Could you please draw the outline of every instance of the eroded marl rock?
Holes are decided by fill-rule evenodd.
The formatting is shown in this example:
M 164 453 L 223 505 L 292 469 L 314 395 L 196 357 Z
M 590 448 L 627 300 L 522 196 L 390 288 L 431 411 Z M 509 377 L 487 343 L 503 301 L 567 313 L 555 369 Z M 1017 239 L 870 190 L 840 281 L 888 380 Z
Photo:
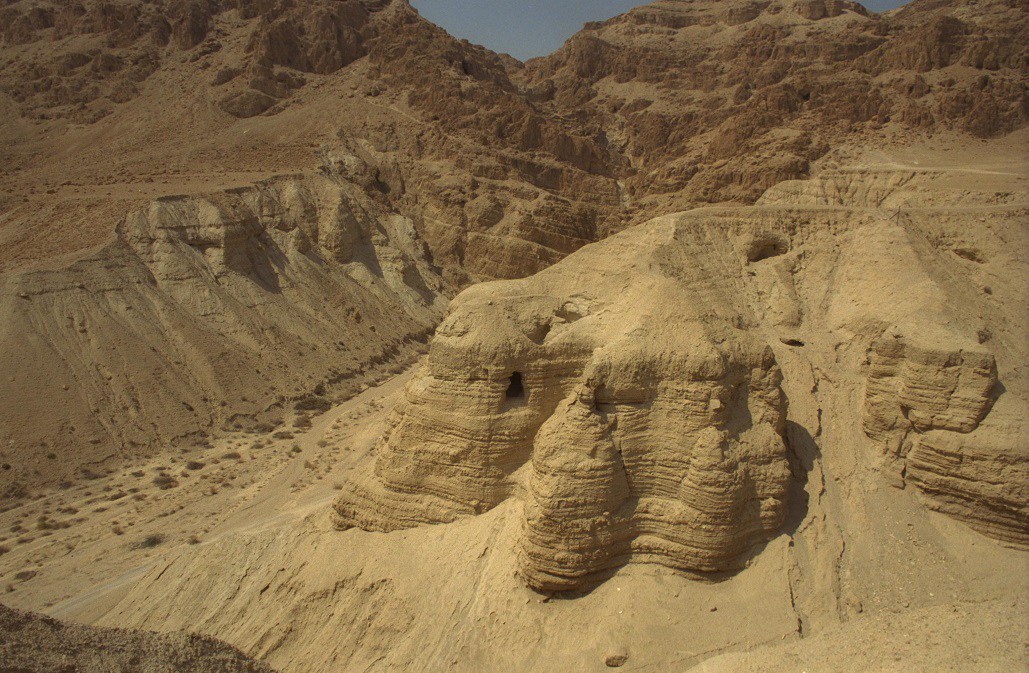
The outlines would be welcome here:
M 988 536 L 1015 547 L 1029 548 L 1029 463 L 1024 446 L 1018 441 L 1022 436 L 1018 417 L 993 411 L 980 428 L 968 434 L 940 431 L 933 431 L 917 436 L 907 456 L 906 479 L 926 495 L 929 507 L 961 520 Z
M 519 570 L 532 587 L 557 591 L 581 586 L 605 570 L 631 559 L 656 562 L 682 570 L 709 572 L 731 568 L 746 549 L 775 533 L 783 519 L 790 471 L 782 436 L 786 408 L 772 350 L 746 330 L 731 289 L 717 282 L 713 269 L 684 264 L 674 219 L 650 224 L 644 238 L 619 236 L 594 251 L 590 267 L 604 272 L 586 279 L 587 269 L 573 265 L 571 273 L 546 271 L 530 279 L 476 286 L 455 300 L 432 345 L 426 366 L 410 385 L 382 441 L 372 474 L 347 486 L 335 506 L 338 526 L 387 531 L 424 523 L 446 522 L 494 507 L 517 491 L 522 466 L 530 464 Z
M 661 335 L 637 348 L 600 349 L 587 366 L 582 385 L 551 416 L 535 438 L 520 569 L 533 587 L 550 590 L 568 589 L 629 559 L 655 562 L 684 571 L 713 572 L 730 568 L 747 547 L 773 533 L 782 522 L 789 471 L 782 435 L 786 402 L 779 387 L 781 377 L 770 349 L 747 339 L 725 341 L 683 338 L 677 343 Z
M 732 568 L 754 543 L 773 534 L 781 523 L 789 470 L 781 436 L 785 415 L 775 362 L 765 346 L 816 351 L 828 345 L 844 379 L 821 382 L 864 401 L 864 418 L 854 429 L 869 436 L 865 466 L 916 486 L 926 506 L 946 512 L 1002 540 L 1016 539 L 1026 527 L 1018 476 L 1029 462 L 1017 442 L 1019 422 L 984 424 L 999 394 L 997 357 L 1011 357 L 996 345 L 976 339 L 975 312 L 951 310 L 966 292 L 978 292 L 972 265 L 967 278 L 939 278 L 928 271 L 940 256 L 950 260 L 958 229 L 941 239 L 932 216 L 912 213 L 903 222 L 880 211 L 878 195 L 858 208 L 825 208 L 818 195 L 815 209 L 785 206 L 699 210 L 656 220 L 586 249 L 530 279 L 479 285 L 459 295 L 433 343 L 426 364 L 393 414 L 370 471 L 351 482 L 335 505 L 338 526 L 384 531 L 457 519 L 484 511 L 513 496 L 523 502 L 519 570 L 532 586 L 546 590 L 579 587 L 627 560 L 654 561 L 683 570 L 708 572 Z M 967 461 L 941 457 L 947 436 L 965 438 Z M 917 198 L 912 179 L 885 177 L 897 199 Z M 828 424 L 854 408 L 812 412 Z M 831 339 L 820 347 L 789 336 L 806 333 Z M 856 345 L 853 361 L 840 360 L 843 344 Z M 1023 393 L 1008 392 L 1015 405 Z
M 126 215 L 112 243 L 66 269 L 31 271 L 5 277 L 0 326 L 0 365 L 10 381 L 0 398 L 12 421 L 0 430 L 1 441 L 32 456 L 63 450 L 60 466 L 20 470 L 12 479 L 56 480 L 79 469 L 95 469 L 131 451 L 142 453 L 160 444 L 195 441 L 213 429 L 249 426 L 321 384 L 357 386 L 360 377 L 394 359 L 412 356 L 417 341 L 425 338 L 444 310 L 447 292 L 410 220 L 385 209 L 352 182 L 325 175 L 297 175 L 203 195 L 164 197 Z M 63 417 L 55 423 L 46 412 L 60 403 Z
M 910 432 L 925 432 L 933 429 L 967 433 L 975 429 L 988 412 L 993 389 L 997 382 L 997 372 L 994 356 L 989 353 L 916 345 L 895 332 L 881 338 L 874 343 L 865 396 L 864 431 L 869 437 L 884 443 L 886 452 L 894 456 L 906 455 L 904 443 Z
M 925 496 L 929 507 L 960 519 L 986 535 L 1013 546 L 1029 547 L 1029 457 L 1024 448 L 1020 424 L 1013 414 L 992 411 L 999 396 L 996 357 L 986 351 L 918 345 L 894 332 L 879 339 L 874 345 L 865 391 L 863 426 L 865 433 L 883 449 L 885 474 L 898 484 L 911 483 Z

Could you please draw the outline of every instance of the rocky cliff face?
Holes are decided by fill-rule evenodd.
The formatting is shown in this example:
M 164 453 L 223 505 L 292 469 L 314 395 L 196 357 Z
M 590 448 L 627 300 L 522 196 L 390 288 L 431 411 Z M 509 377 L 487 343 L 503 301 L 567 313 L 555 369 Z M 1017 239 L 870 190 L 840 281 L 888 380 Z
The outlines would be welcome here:
M 546 109 L 578 109 L 601 128 L 626 159 L 625 191 L 644 218 L 658 202 L 671 211 L 695 202 L 752 201 L 775 183 L 808 175 L 810 164 L 834 146 L 886 126 L 921 131 L 956 129 L 982 138 L 1001 135 L 1023 126 L 1027 117 L 1024 78 L 1026 18 L 1018 3 L 1000 0 L 967 7 L 962 3 L 912 2 L 902 10 L 885 15 L 871 14 L 856 2 L 811 0 L 737 1 L 711 3 L 667 0 L 646 5 L 606 22 L 590 24 L 555 54 L 528 63 L 523 77 Z
M 159 442 L 200 438 L 199 432 L 271 414 L 326 381 L 346 381 L 398 354 L 437 322 L 445 296 L 477 280 L 525 277 L 626 226 L 704 202 L 761 200 L 765 204 L 909 206 L 930 192 L 912 171 L 870 175 L 823 170 L 816 181 L 802 181 L 817 160 L 831 165 L 841 145 L 906 141 L 925 132 L 991 138 L 1025 123 L 1025 15 L 1013 2 L 915 2 L 901 11 L 879 16 L 843 1 L 656 2 L 585 29 L 556 54 L 524 64 L 448 36 L 401 0 L 290 1 L 54 2 L 17 0 L 2 10 L 0 227 L 3 231 L 3 320 L 6 458 L 33 465 L 14 478 L 31 480 L 51 471 L 48 457 L 79 446 L 84 463 L 102 464 Z M 755 276 L 768 300 L 761 314 L 779 328 L 800 326 L 807 310 L 785 279 L 791 271 L 780 268 Z M 501 471 L 526 462 L 534 435 L 552 412 L 535 410 L 530 423 L 512 429 Z M 494 474 L 457 511 L 496 503 L 510 487 Z M 581 352 L 554 368 L 562 400 L 590 360 Z M 756 238 L 750 253 L 758 262 L 784 243 Z M 43 413 L 52 401 L 73 410 L 56 424 Z M 325 165 L 343 179 L 335 196 L 320 173 Z M 493 400 L 500 382 L 485 377 L 477 394 Z M 38 361 L 59 390 L 38 384 Z
M 371 481 L 359 483 L 336 503 L 337 526 L 391 530 L 419 523 L 436 523 L 488 510 L 513 494 L 520 468 L 529 465 L 521 573 L 538 589 L 572 589 L 629 558 L 651 560 L 684 570 L 713 571 L 729 568 L 751 544 L 774 533 L 783 519 L 789 470 L 784 443 L 784 400 L 772 350 L 737 327 L 743 322 L 733 301 L 699 269 L 683 274 L 674 226 L 665 224 L 633 240 L 612 239 L 591 261 L 604 271 L 588 289 L 556 270 L 513 284 L 480 286 L 460 296 L 434 340 L 425 370 L 412 384 L 383 442 Z
M 447 288 L 430 264 L 409 220 L 378 207 L 358 186 L 335 175 L 281 178 L 249 188 L 190 197 L 163 198 L 125 216 L 114 242 L 68 269 L 11 275 L 5 281 L 2 369 L 7 379 L 0 396 L 11 423 L 5 424 L 3 453 L 15 466 L 5 474 L 11 484 L 68 478 L 80 469 L 85 475 L 109 466 L 116 460 L 157 450 L 166 442 L 202 441 L 204 434 L 222 427 L 250 427 L 277 418 L 298 399 L 319 390 L 337 393 L 396 358 L 409 357 L 433 327 L 444 307 Z
M 840 443 L 860 442 L 859 469 L 921 492 L 929 506 L 956 516 L 1001 541 L 1024 546 L 1027 517 L 1024 474 L 1029 464 L 1008 411 L 1024 403 L 1024 379 L 1003 340 L 977 326 L 992 302 L 977 280 L 983 258 L 943 277 L 939 273 L 966 249 L 955 237 L 967 211 L 907 212 L 904 224 L 891 222 L 879 205 L 886 198 L 917 200 L 925 176 L 890 177 L 889 171 L 872 182 L 894 187 L 867 191 L 861 204 L 834 208 L 804 204 L 825 197 L 825 185 L 787 186 L 767 198 L 782 205 L 746 209 L 703 209 L 653 221 L 581 251 L 531 279 L 481 285 L 461 293 L 435 336 L 426 365 L 410 386 L 378 448 L 374 468 L 345 488 L 335 506 L 337 527 L 387 531 L 479 514 L 512 497 L 522 502 L 519 572 L 531 587 L 546 590 L 580 589 L 626 561 L 655 562 L 681 570 L 710 573 L 737 567 L 749 549 L 781 529 L 805 443 L 820 437 L 821 451 L 844 451 Z M 1002 227 L 976 244 L 996 250 L 1013 230 Z M 1020 208 L 986 207 L 999 224 L 1019 216 Z M 780 366 L 789 380 L 809 380 L 808 386 L 783 388 Z M 863 416 L 852 413 L 851 398 L 863 399 Z M 787 407 L 796 425 L 787 432 Z

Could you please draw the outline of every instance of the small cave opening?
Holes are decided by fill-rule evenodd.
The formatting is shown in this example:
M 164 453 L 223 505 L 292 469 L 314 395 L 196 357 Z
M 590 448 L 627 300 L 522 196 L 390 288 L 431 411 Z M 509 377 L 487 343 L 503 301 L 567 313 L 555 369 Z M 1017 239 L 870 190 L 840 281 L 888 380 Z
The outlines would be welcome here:
M 511 374 L 509 381 L 509 385 L 506 391 L 505 395 L 507 399 L 520 399 L 525 397 L 525 393 L 522 375 L 520 372 L 515 372 Z
M 789 251 L 789 243 L 778 236 L 772 235 L 760 235 L 751 241 L 746 251 L 746 258 L 748 263 L 754 263 L 785 254 Z

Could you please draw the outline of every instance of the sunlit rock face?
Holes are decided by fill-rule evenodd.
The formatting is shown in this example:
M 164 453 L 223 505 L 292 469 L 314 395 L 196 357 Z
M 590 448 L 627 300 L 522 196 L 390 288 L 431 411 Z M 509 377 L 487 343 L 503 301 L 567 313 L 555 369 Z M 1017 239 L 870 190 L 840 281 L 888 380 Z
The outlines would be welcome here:
M 617 237 L 592 249 L 589 261 L 601 274 L 571 262 L 526 280 L 480 285 L 459 295 L 434 340 L 425 367 L 411 383 L 382 440 L 372 473 L 349 484 L 335 506 L 338 526 L 386 531 L 427 523 L 439 523 L 488 510 L 516 493 L 524 502 L 518 571 L 534 589 L 559 590 L 578 588 L 628 560 L 655 562 L 686 571 L 711 572 L 732 568 L 747 549 L 775 533 L 783 519 L 790 472 L 783 438 L 785 401 L 779 385 L 782 378 L 770 348 L 745 329 L 731 295 L 699 266 L 685 268 L 673 256 L 684 254 L 673 220 L 654 222 L 644 234 Z

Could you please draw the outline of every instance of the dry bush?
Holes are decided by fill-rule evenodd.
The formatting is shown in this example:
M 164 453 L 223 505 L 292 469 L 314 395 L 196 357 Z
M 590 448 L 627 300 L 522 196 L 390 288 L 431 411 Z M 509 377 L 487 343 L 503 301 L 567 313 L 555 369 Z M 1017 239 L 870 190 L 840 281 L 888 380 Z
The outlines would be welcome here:
M 178 481 L 172 476 L 163 473 L 153 478 L 152 483 L 162 490 L 167 490 L 178 486 Z
M 294 406 L 295 410 L 300 411 L 306 411 L 325 412 L 332 408 L 332 401 L 318 395 L 308 395 L 297 400 Z
M 136 542 L 131 545 L 131 549 L 148 549 L 156 547 L 163 543 L 166 538 L 164 534 L 157 533 L 155 534 L 151 534 Z

